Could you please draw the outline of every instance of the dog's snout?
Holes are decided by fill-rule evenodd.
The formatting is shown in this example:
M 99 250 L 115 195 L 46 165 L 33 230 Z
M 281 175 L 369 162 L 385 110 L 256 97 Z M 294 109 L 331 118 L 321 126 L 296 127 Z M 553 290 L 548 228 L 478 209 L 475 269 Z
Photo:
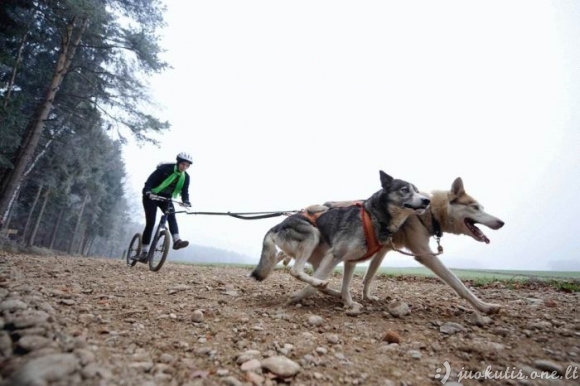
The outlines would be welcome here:
M 428 206 L 430 203 L 431 202 L 430 199 L 426 198 L 422 198 L 422 204 L 426 206 Z
M 502 228 L 505 224 L 503 221 L 499 220 L 498 219 L 498 224 L 497 229 L 498 229 Z

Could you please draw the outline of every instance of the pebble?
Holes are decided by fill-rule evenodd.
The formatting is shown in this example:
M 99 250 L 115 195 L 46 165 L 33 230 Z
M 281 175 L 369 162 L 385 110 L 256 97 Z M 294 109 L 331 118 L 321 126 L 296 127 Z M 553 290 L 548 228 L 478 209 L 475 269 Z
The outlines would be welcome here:
M 308 317 L 308 324 L 309 324 L 313 326 L 317 326 L 321 325 L 324 321 L 325 320 L 321 317 L 317 315 L 312 315 Z
M 388 310 L 391 315 L 396 318 L 399 318 L 403 316 L 407 315 L 411 313 L 409 306 L 405 303 L 400 301 L 396 301 L 388 305 Z
M 132 368 L 146 372 L 149 372 L 153 367 L 154 366 L 152 362 L 146 361 L 148 362 L 134 362 L 129 364 L 128 366 L 131 368 Z
M 322 355 L 323 355 L 327 354 L 328 350 L 326 348 L 322 347 L 317 347 L 315 350 L 317 354 Z
M 12 341 L 10 337 L 7 332 L 1 331 L 0 332 L 0 352 L 3 356 L 8 357 L 12 352 Z
M 164 353 L 159 357 L 159 361 L 163 363 L 169 363 L 173 361 L 174 359 L 174 358 L 171 354 L 165 353 Z
M 399 334 L 394 331 L 390 330 L 383 336 L 382 340 L 387 342 L 388 343 L 400 343 L 401 339 Z
M 97 363 L 92 363 L 82 368 L 81 373 L 82 377 L 86 379 L 91 379 L 95 377 L 96 377 L 98 371 L 98 367 Z
M 548 360 L 535 360 L 533 364 L 535 367 L 543 371 L 554 372 L 554 371 L 558 373 L 560 375 L 564 375 L 565 371 L 563 367 L 552 361 Z
M 328 342 L 331 344 L 336 344 L 340 342 L 340 338 L 335 334 L 327 334 L 326 337 L 327 342 Z
M 96 319 L 95 315 L 88 313 L 90 314 L 82 314 L 78 316 L 79 323 L 80 322 L 84 324 L 88 324 L 93 323 Z
M 474 312 L 471 317 L 469 321 L 474 325 L 479 326 L 477 327 L 482 327 L 491 323 L 492 321 L 491 317 L 481 315 L 479 312 Z
M 255 359 L 252 359 L 248 361 L 241 364 L 240 369 L 243 371 L 256 371 L 261 370 L 261 364 L 259 360 Z
M 76 354 L 80 361 L 81 365 L 85 366 L 90 363 L 95 362 L 96 358 L 95 359 L 95 354 L 91 351 L 87 349 L 78 349 L 74 351 L 74 354 Z
M 204 319 L 204 315 L 202 311 L 200 310 L 195 310 L 192 315 L 192 321 L 195 323 L 202 323 Z
M 14 312 L 18 310 L 24 310 L 28 308 L 28 305 L 22 301 L 18 299 L 9 299 L 0 303 L 0 311 L 3 311 Z
M 43 385 L 47 382 L 56 382 L 62 380 L 67 376 L 77 370 L 79 366 L 79 362 L 74 354 L 54 354 L 34 359 L 28 362 L 13 374 L 10 381 L 12 385 Z
M 421 359 L 422 355 L 418 350 L 409 350 L 408 352 L 409 356 L 410 356 L 415 359 Z
M 305 354 L 307 355 L 304 355 L 303 359 L 305 363 L 313 363 L 317 360 L 316 359 L 313 355 L 309 354 Z
M 239 355 L 236 360 L 236 363 L 239 365 L 252 359 L 260 359 L 262 356 L 261 352 L 257 350 L 247 350 Z
M 295 376 L 301 369 L 300 365 L 297 363 L 284 356 L 274 356 L 264 359 L 261 363 L 262 367 L 274 374 L 282 378 L 287 378 Z
M 462 332 L 466 329 L 461 325 L 457 323 L 453 322 L 445 322 L 439 329 L 442 333 L 450 335 L 454 334 L 458 332 Z
M 395 352 L 399 350 L 399 344 L 394 343 L 394 344 L 383 345 L 379 347 L 379 351 L 384 352 Z
M 40 349 L 50 344 L 51 342 L 50 340 L 42 336 L 32 335 L 22 337 L 17 344 L 17 348 L 24 351 L 24 352 L 28 352 Z
M 12 326 L 16 329 L 22 329 L 41 325 L 47 322 L 49 316 L 46 312 L 42 311 L 37 311 L 27 310 L 27 311 L 18 316 L 14 317 L 11 321 Z
M 169 291 L 175 291 L 175 292 L 188 290 L 191 289 L 191 286 L 183 284 L 177 284 L 168 288 Z
M 228 376 L 223 379 L 223 384 L 229 386 L 243 386 L 243 383 L 236 378 L 232 376 Z

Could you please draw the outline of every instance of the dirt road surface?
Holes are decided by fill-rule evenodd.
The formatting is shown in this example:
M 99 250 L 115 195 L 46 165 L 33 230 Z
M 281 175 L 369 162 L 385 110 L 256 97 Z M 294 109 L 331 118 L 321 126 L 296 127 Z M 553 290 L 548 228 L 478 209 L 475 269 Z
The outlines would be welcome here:
M 378 278 L 373 292 L 380 300 L 364 303 L 363 314 L 347 316 L 339 299 L 316 295 L 299 305 L 285 306 L 287 295 L 303 286 L 286 271 L 277 269 L 265 282 L 258 283 L 247 277 L 248 269 L 167 263 L 158 273 L 150 272 L 143 263 L 129 269 L 122 261 L 92 258 L 18 255 L 0 252 L 0 385 L 408 385 L 440 385 L 449 367 L 447 385 L 580 385 L 580 294 L 560 292 L 549 286 L 508 288 L 499 283 L 471 289 L 484 300 L 504 305 L 501 313 L 487 317 L 476 312 L 438 280 Z M 353 297 L 360 302 L 361 277 L 353 282 Z M 483 377 L 489 365 L 487 380 L 464 379 L 468 375 Z M 549 381 L 530 378 L 546 374 L 558 379 Z M 332 278 L 331 286 L 337 288 L 341 281 L 339 276 Z

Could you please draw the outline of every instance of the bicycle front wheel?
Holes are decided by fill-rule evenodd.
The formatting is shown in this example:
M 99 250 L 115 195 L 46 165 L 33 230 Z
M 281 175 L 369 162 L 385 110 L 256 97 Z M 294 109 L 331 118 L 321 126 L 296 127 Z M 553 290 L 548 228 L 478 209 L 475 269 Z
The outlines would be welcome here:
M 154 249 L 150 251 L 149 258 L 149 269 L 152 271 L 157 271 L 161 268 L 165 261 L 167 257 L 169 251 L 170 245 L 170 235 L 168 230 L 162 230 L 156 237 L 153 244 Z
M 133 237 L 129 245 L 126 256 L 126 261 L 128 266 L 132 267 L 136 264 L 139 257 L 141 253 L 142 247 L 142 237 L 140 233 L 136 233 Z

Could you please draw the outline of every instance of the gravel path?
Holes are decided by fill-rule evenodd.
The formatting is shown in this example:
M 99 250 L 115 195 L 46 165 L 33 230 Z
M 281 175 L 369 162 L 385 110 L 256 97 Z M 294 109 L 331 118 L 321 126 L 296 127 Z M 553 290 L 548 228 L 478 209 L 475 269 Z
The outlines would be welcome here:
M 509 384 L 514 385 L 580 385 L 580 379 L 479 381 L 458 378 L 470 371 L 507 371 L 524 376 L 546 371 L 562 377 L 580 377 L 580 294 L 558 292 L 550 287 L 508 289 L 499 283 L 472 290 L 487 301 L 504 305 L 501 314 L 489 317 L 479 315 L 447 287 L 435 280 L 377 278 L 374 293 L 382 300 L 364 304 L 364 312 L 357 316 L 346 315 L 340 300 L 318 295 L 298 305 L 285 307 L 286 295 L 302 286 L 284 270 L 278 270 L 262 283 L 250 280 L 245 269 L 187 265 L 167 263 L 158 273 L 149 272 L 144 264 L 129 269 L 122 261 L 91 258 L 16 255 L 0 252 L 0 385 L 333 385 L 441 385 L 446 360 L 452 370 L 447 385 Z M 357 276 L 353 283 L 353 296 L 360 302 L 361 280 Z M 340 284 L 340 276 L 330 282 L 336 289 Z

